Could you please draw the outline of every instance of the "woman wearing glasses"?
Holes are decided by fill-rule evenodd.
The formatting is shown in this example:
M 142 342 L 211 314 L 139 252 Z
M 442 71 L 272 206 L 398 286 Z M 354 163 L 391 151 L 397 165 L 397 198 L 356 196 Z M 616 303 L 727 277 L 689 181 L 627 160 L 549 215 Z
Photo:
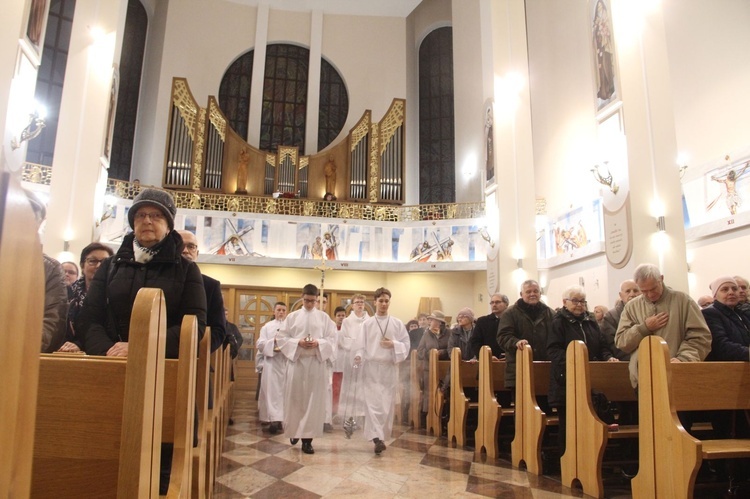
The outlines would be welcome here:
M 581 286 L 572 286 L 563 291 L 563 306 L 553 317 L 551 330 L 547 343 L 547 354 L 551 361 L 550 382 L 548 397 L 549 406 L 558 408 L 559 422 L 558 442 L 561 457 L 565 450 L 565 406 L 566 388 L 565 384 L 566 356 L 566 348 L 571 341 L 578 340 L 582 341 L 587 345 L 589 361 L 619 361 L 612 354 L 594 316 L 587 311 L 586 293 Z
M 181 256 L 184 244 L 181 237 L 174 229 L 175 203 L 170 194 L 164 191 L 149 188 L 143 190 L 135 199 L 127 215 L 134 232 L 125 236 L 121 245 L 114 257 L 104 260 L 93 278 L 81 311 L 75 324 L 76 333 L 83 336 L 85 350 L 88 355 L 128 356 L 128 332 L 132 307 L 138 290 L 145 287 L 163 289 L 167 311 L 167 327 L 166 358 L 177 358 L 179 351 L 179 336 L 182 317 L 187 314 L 197 315 L 200 338 L 204 334 L 206 323 L 206 298 L 201 274 L 197 265 Z
M 65 342 L 59 350 L 62 352 L 80 352 L 83 348 L 83 342 L 81 337 L 76 336 L 75 329 L 75 322 L 83 306 L 84 299 L 90 286 L 95 274 L 103 261 L 113 255 L 112 249 L 107 246 L 100 243 L 94 242 L 85 247 L 81 252 L 80 265 L 82 272 L 82 276 L 71 284 L 71 297 L 69 302 L 68 315 L 68 321 Z

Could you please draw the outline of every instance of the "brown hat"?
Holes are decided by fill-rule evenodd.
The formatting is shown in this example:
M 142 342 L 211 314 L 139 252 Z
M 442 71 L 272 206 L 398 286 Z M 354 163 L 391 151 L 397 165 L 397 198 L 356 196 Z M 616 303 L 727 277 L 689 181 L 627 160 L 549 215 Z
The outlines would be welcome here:
M 446 319 L 444 314 L 442 311 L 438 310 L 434 310 L 428 317 L 428 319 L 433 320 L 433 319 L 441 322 L 444 324 L 446 323 Z

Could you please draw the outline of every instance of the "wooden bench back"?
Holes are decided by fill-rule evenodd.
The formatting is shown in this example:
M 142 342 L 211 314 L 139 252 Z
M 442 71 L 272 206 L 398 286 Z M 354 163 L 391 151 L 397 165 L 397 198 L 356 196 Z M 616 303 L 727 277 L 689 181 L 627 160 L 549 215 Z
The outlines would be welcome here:
M 428 403 L 427 420 L 426 429 L 428 433 L 431 431 L 437 436 L 442 436 L 442 428 L 440 416 L 444 402 L 444 397 L 441 391 L 438 390 L 439 383 L 447 375 L 450 368 L 450 361 L 439 360 L 439 354 L 437 349 L 431 349 L 429 353 L 429 374 L 427 390 Z
M 183 317 L 180 334 L 179 359 L 166 360 L 164 391 L 164 406 L 162 424 L 162 441 L 174 444 L 168 497 L 189 497 L 192 484 L 192 453 L 194 434 L 196 399 L 196 387 L 198 328 L 197 316 L 187 315 Z M 171 435 L 169 439 L 163 435 Z
M 627 362 L 589 362 L 587 346 L 581 341 L 573 341 L 568 345 L 566 353 L 566 450 L 561 459 L 561 476 L 563 484 L 570 487 L 575 479 L 579 480 L 585 492 L 595 497 L 602 497 L 604 493 L 601 466 L 609 434 L 607 425 L 599 419 L 593 407 L 590 390 L 595 389 L 605 394 L 609 401 L 636 401 L 635 393 L 630 382 Z
M 493 361 L 490 346 L 484 346 L 480 348 L 478 364 L 479 373 L 478 414 L 478 423 L 475 435 L 475 444 L 476 452 L 480 454 L 483 448 L 489 458 L 496 458 L 500 455 L 497 442 L 500 422 L 504 412 L 511 413 L 512 409 L 501 407 L 496 398 L 496 387 L 504 390 L 504 382 L 506 365 L 505 361 Z
M 682 426 L 676 411 L 695 410 L 750 409 L 750 364 L 746 362 L 706 362 L 672 363 L 666 342 L 658 336 L 648 336 L 641 341 L 638 351 L 639 365 L 639 472 L 632 482 L 634 496 L 663 498 L 692 497 L 696 475 L 705 453 L 705 458 L 739 457 L 750 457 L 750 440 L 728 439 L 702 442 L 689 434 Z
M 464 446 L 466 442 L 466 421 L 468 412 L 471 406 L 470 400 L 465 394 L 465 388 L 474 387 L 478 387 L 478 363 L 463 361 L 460 348 L 454 347 L 451 353 L 450 368 L 450 416 L 448 424 L 448 436 L 449 444 L 453 445 L 454 439 L 458 446 Z
M 539 407 L 536 399 L 537 395 L 544 395 L 548 394 L 551 365 L 549 361 L 534 362 L 532 347 L 526 343 L 523 349 L 517 352 L 516 359 L 515 437 L 511 445 L 512 464 L 517 467 L 524 461 L 528 472 L 537 475 L 542 474 L 541 457 L 541 444 L 548 417 Z
M 32 487 L 31 497 L 116 497 L 123 498 L 158 496 L 159 465 L 166 334 L 166 309 L 162 290 L 144 288 L 138 292 L 131 317 L 128 358 L 41 356 L 40 367 Z
M 409 419 L 413 428 L 418 430 L 421 426 L 420 415 L 420 402 L 422 394 L 422 390 L 420 388 L 420 379 L 418 367 L 419 363 L 417 349 L 411 351 L 409 359 L 410 379 L 410 388 L 409 395 L 410 399 L 409 406 Z
M 35 230 L 36 224 L 32 210 L 25 194 L 17 182 L 5 171 L 0 176 L 0 273 L 3 277 L 3 284 L 0 288 L 0 321 L 6 328 L 0 337 L 0 433 L 0 497 L 27 497 L 30 489 L 34 438 L 34 423 L 36 411 L 44 297 L 44 281 L 41 245 Z
M 202 497 L 206 490 L 207 433 L 208 397 L 210 356 L 210 344 L 211 332 L 210 327 L 206 327 L 204 335 L 199 344 L 196 377 L 196 404 L 198 415 L 197 437 L 197 446 L 192 449 L 192 497 Z

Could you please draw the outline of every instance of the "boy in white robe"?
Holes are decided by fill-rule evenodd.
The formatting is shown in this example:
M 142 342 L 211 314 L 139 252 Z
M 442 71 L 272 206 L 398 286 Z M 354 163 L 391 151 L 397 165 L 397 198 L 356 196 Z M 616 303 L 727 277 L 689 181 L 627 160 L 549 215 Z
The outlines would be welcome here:
M 322 434 L 324 422 L 328 380 L 326 362 L 334 355 L 335 325 L 328 315 L 315 307 L 319 292 L 316 286 L 309 284 L 302 289 L 303 308 L 295 311 L 288 315 L 277 337 L 277 343 L 281 351 L 290 361 L 287 372 L 284 411 L 284 425 L 285 435 L 294 446 L 301 437 L 303 453 L 314 454 L 312 443 L 313 438 Z
M 338 415 L 344 419 L 349 418 L 360 417 L 364 415 L 363 396 L 362 391 L 359 387 L 354 385 L 359 371 L 353 371 L 354 351 L 352 350 L 356 339 L 360 337 L 362 324 L 370 316 L 365 310 L 365 296 L 361 294 L 355 294 L 352 298 L 351 312 L 343 321 L 338 336 L 338 349 L 336 361 L 336 370 L 340 371 L 342 378 L 338 409 Z
M 407 358 L 410 348 L 410 338 L 402 321 L 387 314 L 391 298 L 390 290 L 379 288 L 374 292 L 376 315 L 364 321 L 361 332 L 354 346 L 354 365 L 361 365 L 363 380 L 365 415 L 364 439 L 373 441 L 375 454 L 380 454 L 386 447 L 384 440 L 390 437 L 392 430 L 395 406 L 395 399 L 399 384 L 397 364 Z
M 282 430 L 282 422 L 284 418 L 284 404 L 285 388 L 288 360 L 278 349 L 276 338 L 286 316 L 287 306 L 282 302 L 277 302 L 274 306 L 274 319 L 266 323 L 262 328 L 256 346 L 259 353 L 264 359 L 264 365 L 258 402 L 260 420 L 270 422 L 269 432 L 274 435 Z

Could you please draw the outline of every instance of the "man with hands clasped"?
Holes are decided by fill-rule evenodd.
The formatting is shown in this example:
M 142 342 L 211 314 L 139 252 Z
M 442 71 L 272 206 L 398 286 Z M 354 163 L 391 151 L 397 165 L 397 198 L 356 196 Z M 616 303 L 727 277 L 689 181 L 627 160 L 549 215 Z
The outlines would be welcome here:
M 364 321 L 361 332 L 353 346 L 355 367 L 362 369 L 365 412 L 364 437 L 373 441 L 375 454 L 380 454 L 386 447 L 384 440 L 390 437 L 392 428 L 395 408 L 395 398 L 399 382 L 397 364 L 406 359 L 410 350 L 410 338 L 402 321 L 388 314 L 392 292 L 384 288 L 379 288 L 374 292 L 376 315 Z
M 302 451 L 307 454 L 313 454 L 312 439 L 323 433 L 328 382 L 327 375 L 326 360 L 331 359 L 335 353 L 336 326 L 326 313 L 316 308 L 319 291 L 317 287 L 308 283 L 302 290 L 303 307 L 289 314 L 277 334 L 277 345 L 280 350 L 290 361 L 288 368 L 285 387 L 284 422 L 285 437 L 289 438 L 293 446 L 302 438 Z

